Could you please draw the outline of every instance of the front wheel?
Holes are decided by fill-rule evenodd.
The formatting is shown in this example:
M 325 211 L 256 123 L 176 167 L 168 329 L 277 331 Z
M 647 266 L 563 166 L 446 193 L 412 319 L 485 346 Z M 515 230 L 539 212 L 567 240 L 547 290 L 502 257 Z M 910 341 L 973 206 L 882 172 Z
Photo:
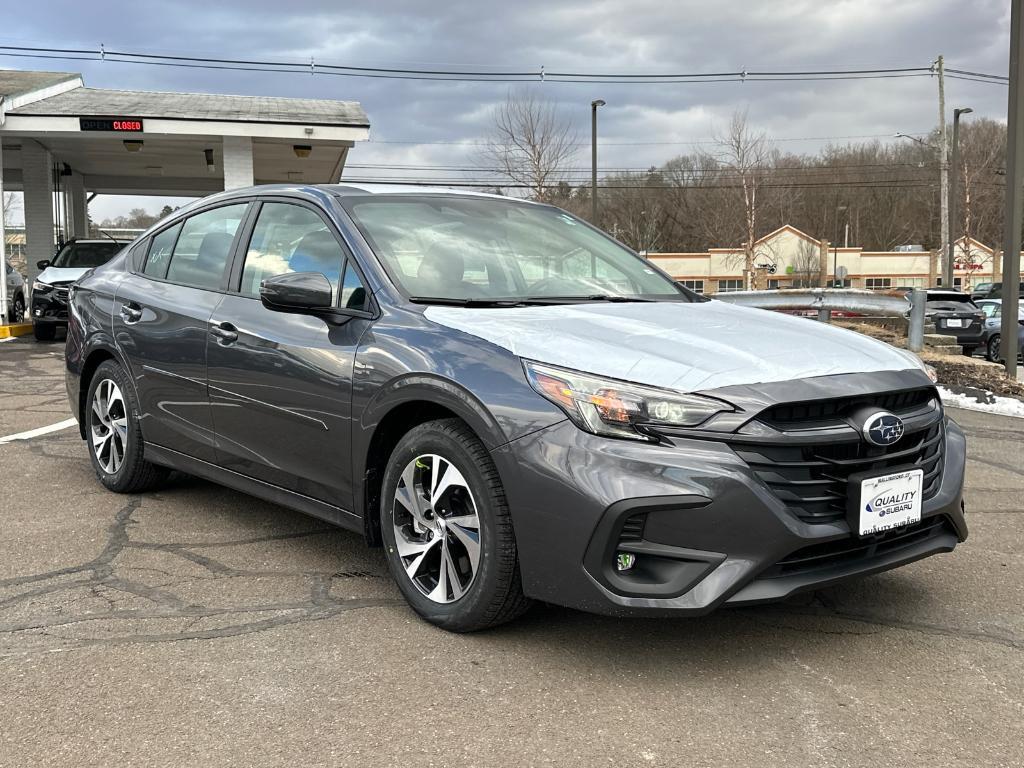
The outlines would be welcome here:
M 484 445 L 460 419 L 447 419 L 420 424 L 404 436 L 394 450 L 384 474 L 380 508 L 381 529 L 389 568 L 408 603 L 425 620 L 449 631 L 468 632 L 487 628 L 513 619 L 529 608 L 529 601 L 523 597 L 516 544 L 506 498 L 495 466 Z
M 145 460 L 139 411 L 131 384 L 123 369 L 112 359 L 99 364 L 90 382 L 84 417 L 92 464 L 99 480 L 107 489 L 120 493 L 134 493 L 151 488 L 167 477 L 168 470 Z
M 1001 338 L 999 334 L 994 334 L 988 341 L 986 349 L 986 359 L 992 362 L 1001 362 L 1000 350 Z
M 24 320 L 25 312 L 25 306 L 24 299 L 20 294 L 15 297 L 11 321 L 18 324 Z

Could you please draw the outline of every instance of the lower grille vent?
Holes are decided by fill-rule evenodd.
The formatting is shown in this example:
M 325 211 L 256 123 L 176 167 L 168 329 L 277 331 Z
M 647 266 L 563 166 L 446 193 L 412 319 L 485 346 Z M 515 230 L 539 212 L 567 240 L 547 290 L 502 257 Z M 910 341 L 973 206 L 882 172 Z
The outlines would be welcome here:
M 619 538 L 619 543 L 640 542 L 643 538 L 644 527 L 646 520 L 646 513 L 637 513 L 627 517 L 623 524 Z

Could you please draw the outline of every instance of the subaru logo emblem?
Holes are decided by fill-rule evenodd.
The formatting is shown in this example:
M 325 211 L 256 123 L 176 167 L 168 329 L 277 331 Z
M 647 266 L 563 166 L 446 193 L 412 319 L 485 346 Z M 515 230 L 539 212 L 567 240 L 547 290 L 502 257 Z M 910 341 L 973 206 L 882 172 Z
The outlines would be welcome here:
M 894 444 L 900 440 L 904 433 L 904 424 L 900 418 L 888 412 L 879 412 L 868 417 L 861 430 L 867 442 L 877 446 L 888 446 Z

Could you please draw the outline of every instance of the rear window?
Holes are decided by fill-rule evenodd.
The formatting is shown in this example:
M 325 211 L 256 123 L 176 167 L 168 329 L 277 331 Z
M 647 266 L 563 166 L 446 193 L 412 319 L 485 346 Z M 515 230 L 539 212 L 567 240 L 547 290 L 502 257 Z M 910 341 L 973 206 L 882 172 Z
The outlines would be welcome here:
M 956 312 L 973 311 L 978 309 L 969 295 L 952 292 L 947 293 L 929 293 L 927 298 L 926 305 L 927 310 L 938 311 L 952 311 Z

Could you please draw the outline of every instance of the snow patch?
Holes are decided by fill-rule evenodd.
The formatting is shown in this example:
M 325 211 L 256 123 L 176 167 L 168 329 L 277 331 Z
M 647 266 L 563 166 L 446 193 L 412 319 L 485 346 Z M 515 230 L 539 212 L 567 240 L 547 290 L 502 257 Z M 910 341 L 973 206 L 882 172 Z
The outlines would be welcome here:
M 998 396 L 989 391 L 971 388 L 960 388 L 956 392 L 939 385 L 938 390 L 945 406 L 1020 418 L 1024 418 L 1024 401 L 1009 397 Z

